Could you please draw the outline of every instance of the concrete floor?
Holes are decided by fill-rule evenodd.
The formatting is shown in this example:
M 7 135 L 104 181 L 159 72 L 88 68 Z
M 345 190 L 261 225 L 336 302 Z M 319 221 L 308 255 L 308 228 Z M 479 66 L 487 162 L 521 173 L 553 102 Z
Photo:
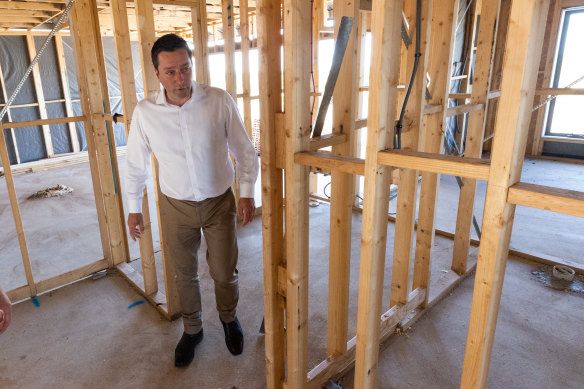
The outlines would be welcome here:
M 181 321 L 167 322 L 147 303 L 128 308 L 132 304 L 143 299 L 115 271 L 99 281 L 88 279 L 40 296 L 38 308 L 29 300 L 15 305 L 13 324 L 0 338 L 0 388 L 75 387 L 139 387 L 152 388 L 181 386 L 203 388 L 265 388 L 263 336 L 258 333 L 263 313 L 261 219 L 257 218 L 250 226 L 239 230 L 241 296 L 238 315 L 244 328 L 246 344 L 243 356 L 233 358 L 226 349 L 217 316 L 206 264 L 201 264 L 205 337 L 191 366 L 183 371 L 173 367 L 173 350 L 182 330 Z M 539 270 L 539 266 L 510 260 L 507 270 L 489 379 L 490 388 L 580 388 L 584 386 L 581 334 L 584 315 L 584 293 L 553 290 L 531 272 Z M 94 207 L 85 164 L 16 177 L 35 274 L 42 279 L 102 258 Z M 379 388 L 455 388 L 459 383 L 471 301 L 473 280 L 472 276 L 421 319 L 403 336 L 393 336 L 383 347 L 380 357 Z M 309 367 L 325 359 L 328 271 L 327 267 L 329 206 L 322 204 L 310 211 Z M 519 208 L 512 243 L 534 249 L 547 248 L 548 252 L 575 262 L 584 263 L 579 250 L 584 240 L 582 220 L 545 212 L 541 219 L 519 223 L 523 209 Z M 17 245 L 4 185 L 0 185 L 0 282 L 6 290 L 24 284 Z M 530 164 L 526 161 L 523 180 L 568 188 L 584 191 L 584 170 L 581 165 L 569 165 L 545 161 Z M 361 215 L 353 216 L 349 337 L 355 336 L 356 323 Z M 431 294 L 435 294 L 439 280 L 453 276 L 449 269 L 452 252 L 452 241 L 437 236 L 433 252 Z M 34 202 L 23 200 L 29 193 L 60 182 L 77 189 L 71 197 Z M 457 190 L 452 178 L 444 177 L 441 184 L 437 227 L 455 217 L 448 192 Z M 391 268 L 387 263 L 385 271 L 384 305 L 388 305 Z M 392 253 L 393 224 L 388 224 L 388 259 Z M 352 376 L 351 372 L 340 380 L 344 388 L 352 388 Z M 549 226 L 547 236 L 541 233 L 541 225 Z M 476 258 L 477 248 L 471 248 L 471 257 Z M 138 249 L 135 245 L 130 248 L 135 257 Z M 530 174 L 540 165 L 542 171 Z
M 531 273 L 543 268 L 518 260 L 509 260 L 507 268 L 494 343 L 487 388 L 527 388 L 538 389 L 561 388 L 584 388 L 583 347 L 582 341 L 584 313 L 584 293 L 559 291 L 545 286 Z M 458 388 L 460 384 L 474 279 L 470 276 L 451 295 L 438 304 L 402 335 L 390 337 L 382 347 L 379 360 L 378 387 L 388 389 L 423 388 Z M 344 389 L 353 388 L 353 371 L 341 378 L 340 383 Z

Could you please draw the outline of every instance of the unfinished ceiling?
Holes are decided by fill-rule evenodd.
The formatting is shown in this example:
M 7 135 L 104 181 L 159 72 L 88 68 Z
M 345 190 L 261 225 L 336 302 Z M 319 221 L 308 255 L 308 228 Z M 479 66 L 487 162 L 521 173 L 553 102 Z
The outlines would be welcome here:
M 14 0 L 0 0 L 0 32 L 25 30 L 30 31 L 37 31 L 50 30 L 57 21 L 65 8 L 68 0 L 36 1 Z M 156 31 L 160 33 L 189 31 L 192 27 L 191 8 L 198 4 L 198 0 L 154 0 L 154 16 Z M 104 1 L 98 0 L 97 3 L 102 35 L 113 35 L 113 23 L 112 10 L 109 0 Z M 220 23 L 221 19 L 221 0 L 209 0 L 207 4 L 207 19 L 209 24 Z M 130 32 L 136 32 L 136 19 L 134 9 L 134 2 L 127 2 Z M 249 0 L 249 12 L 255 12 L 256 0 Z M 239 0 L 234 0 L 234 14 L 239 16 Z M 68 23 L 64 23 L 61 28 L 67 28 Z

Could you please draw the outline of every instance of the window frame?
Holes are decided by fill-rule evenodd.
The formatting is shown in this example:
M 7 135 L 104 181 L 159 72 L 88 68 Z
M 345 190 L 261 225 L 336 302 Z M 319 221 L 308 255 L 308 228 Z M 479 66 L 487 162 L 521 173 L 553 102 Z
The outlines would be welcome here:
M 569 23 L 569 18 L 574 14 L 584 13 L 584 5 L 579 6 L 562 8 L 560 19 L 556 48 L 553 59 L 552 77 L 550 81 L 550 88 L 562 88 L 559 85 L 559 80 L 563 62 L 563 55 L 566 42 Z M 556 97 L 547 104 L 545 118 L 543 122 L 542 135 L 542 140 L 549 139 L 584 140 L 584 135 L 565 133 L 551 133 L 551 127 L 556 101 Z

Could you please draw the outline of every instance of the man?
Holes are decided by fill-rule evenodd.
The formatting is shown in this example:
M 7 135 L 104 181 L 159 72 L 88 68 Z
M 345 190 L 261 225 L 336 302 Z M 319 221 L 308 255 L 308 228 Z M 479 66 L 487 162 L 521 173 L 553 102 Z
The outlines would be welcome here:
M 6 293 L 5 293 L 0 286 L 0 334 L 2 334 L 8 327 L 11 321 L 11 317 L 12 305 Z
M 235 233 L 236 211 L 234 196 L 231 187 L 234 175 L 233 167 L 228 151 L 234 155 L 240 174 L 239 213 L 243 220 L 242 225 L 246 225 L 254 216 L 254 185 L 258 172 L 258 163 L 255 150 L 246 132 L 234 101 L 226 91 L 192 81 L 192 54 L 186 42 L 177 35 L 169 34 L 158 39 L 152 47 L 152 59 L 156 74 L 162 86 L 161 93 L 142 100 L 134 111 L 127 148 L 126 167 L 126 191 L 129 207 L 128 226 L 132 240 L 140 237 L 144 229 L 141 204 L 148 169 L 150 152 L 153 152 L 159 163 L 159 178 L 162 195 L 159 200 L 160 214 L 165 248 L 176 266 L 176 281 L 184 324 L 184 332 L 175 350 L 175 367 L 187 367 L 193 359 L 195 347 L 203 338 L 197 252 L 199 248 L 202 229 L 207 245 L 207 260 L 214 283 L 217 308 L 224 330 L 227 348 L 235 356 L 243 351 L 243 332 L 235 313 L 239 295 L 238 288 L 237 261 L 238 251 Z

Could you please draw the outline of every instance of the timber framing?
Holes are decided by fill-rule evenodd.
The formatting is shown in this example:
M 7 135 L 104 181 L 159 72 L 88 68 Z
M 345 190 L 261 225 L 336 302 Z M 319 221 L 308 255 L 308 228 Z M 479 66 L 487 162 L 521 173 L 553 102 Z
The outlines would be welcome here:
M 369 87 L 359 80 L 359 63 L 346 62 L 342 65 L 353 70 L 342 77 L 343 82 L 352 84 L 352 93 L 344 92 L 344 98 L 352 97 L 351 107 L 359 107 L 358 94 L 369 91 L 369 113 L 353 112 L 347 121 L 337 123 L 334 117 L 332 133 L 328 139 L 308 140 L 308 133 L 283 119 L 302 111 L 305 102 L 289 105 L 304 77 L 291 61 L 285 60 L 284 74 L 296 76 L 296 84 L 284 83 L 285 114 L 260 99 L 263 109 L 275 122 L 263 136 L 262 157 L 268 159 L 262 174 L 283 173 L 286 177 L 287 195 L 265 189 L 263 200 L 275 205 L 286 203 L 286 238 L 267 232 L 284 221 L 264 216 L 264 237 L 284 248 L 285 263 L 275 262 L 273 252 L 264 257 L 264 262 L 274 267 L 273 274 L 266 273 L 266 296 L 279 296 L 293 333 L 270 332 L 269 343 L 285 342 L 288 354 L 267 366 L 268 388 L 319 387 L 355 366 L 355 388 L 376 388 L 378 345 L 397 328 L 389 318 L 401 317 L 397 322 L 406 327 L 476 269 L 476 283 L 461 387 L 485 387 L 505 259 L 510 254 L 546 262 L 529 254 L 509 250 L 508 241 L 515 204 L 581 216 L 583 193 L 522 183 L 518 179 L 525 148 L 528 101 L 536 94 L 580 94 L 579 90 L 566 91 L 535 88 L 533 59 L 540 56 L 548 2 L 514 0 L 512 4 L 474 1 L 468 30 L 477 38 L 473 50 L 472 89 L 465 93 L 450 94 L 452 53 L 459 1 L 423 3 L 420 29 L 421 39 L 419 71 L 431 79 L 428 99 L 423 82 L 414 84 L 405 116 L 407 127 L 402 128 L 402 150 L 390 148 L 393 127 L 388 118 L 396 117 L 396 110 L 381 107 L 401 107 L 402 75 L 412 73 L 414 52 L 401 47 L 399 26 L 403 9 L 414 38 L 415 3 L 389 0 L 369 3 L 371 11 L 372 53 Z M 343 237 L 350 229 L 350 222 L 342 222 L 348 201 L 337 192 L 330 197 L 331 217 L 328 342 L 326 359 L 311 369 L 306 366 L 305 303 L 305 276 L 304 235 L 298 236 L 297 226 L 305 223 L 305 203 L 300 200 L 298 190 L 305 193 L 305 171 L 299 169 L 307 166 L 317 172 L 331 172 L 333 188 L 340 183 L 335 177 L 360 176 L 365 180 L 362 220 L 357 336 L 347 340 L 345 307 L 346 257 L 350 249 Z M 435 219 L 439 174 L 455 175 L 463 180 L 456 234 L 435 230 Z M 444 235 L 454 240 L 453 272 L 435 299 L 429 301 L 429 273 L 434 234 Z M 399 184 L 390 299 L 386 313 L 380 312 L 383 280 L 389 186 L 399 175 Z M 450 116 L 468 116 L 465 156 L 443 155 L 443 127 Z M 469 238 L 477 180 L 487 181 L 487 203 L 491 210 L 484 215 L 483 224 L 488 244 Z M 487 111 L 497 118 L 493 139 L 498 150 L 488 160 L 481 157 L 487 125 Z M 352 133 L 362 128 L 368 131 L 365 159 L 357 157 L 357 149 L 337 147 L 354 144 Z M 283 45 L 286 59 L 304 52 L 300 41 L 287 39 Z M 297 29 L 303 22 L 300 2 L 290 1 L 295 19 L 285 19 L 285 24 Z M 266 314 L 266 322 L 281 323 L 281 311 L 275 310 L 276 300 L 271 300 L 272 307 Z M 417 176 L 422 174 L 417 224 L 413 218 L 416 208 Z M 467 260 L 469 245 L 479 246 L 479 262 Z M 258 10 L 260 31 L 268 28 L 261 5 Z M 278 57 L 276 52 L 265 50 L 265 66 Z M 352 129 L 338 134 L 347 138 L 333 138 L 341 124 Z M 334 18 L 348 13 L 341 1 Z M 267 361 L 275 361 L 275 350 L 266 350 Z M 317 98 L 320 94 L 307 88 L 303 95 Z M 409 259 L 414 256 L 414 274 L 409 274 Z M 445 103 L 451 98 L 463 101 L 452 107 Z M 341 186 L 351 195 L 352 180 Z M 343 97 L 334 99 L 348 113 Z M 354 60 L 360 57 L 360 46 L 356 45 Z M 332 152 L 320 149 L 333 145 Z M 336 222 L 344 228 L 337 231 Z
M 223 38 L 221 20 L 223 13 L 221 0 L 204 2 L 192 0 L 160 0 L 112 1 L 77 0 L 63 28 L 55 33 L 55 45 L 62 99 L 48 100 L 44 98 L 42 81 L 38 64 L 33 68 L 32 75 L 36 97 L 36 102 L 8 106 L 6 121 L 2 125 L 3 135 L 0 146 L 2 161 L 1 175 L 5 176 L 28 285 L 7 293 L 18 301 L 88 276 L 88 270 L 99 271 L 106 267 L 116 266 L 122 275 L 134 286 L 168 319 L 176 318 L 179 311 L 178 298 L 174 284 L 174 268 L 172 262 L 166 259 L 162 235 L 161 242 L 166 294 L 161 293 L 158 288 L 148 203 L 148 193 L 144 195 L 143 212 L 145 220 L 145 232 L 140 242 L 141 274 L 126 265 L 128 249 L 116 153 L 126 151 L 113 146 L 113 125 L 105 83 L 105 69 L 100 37 L 114 35 L 121 90 L 121 97 L 125 116 L 117 116 L 117 121 L 125 124 L 127 136 L 133 109 L 137 101 L 129 39 L 139 40 L 142 48 L 142 65 L 146 94 L 158 91 L 159 86 L 151 65 L 149 50 L 156 36 L 169 32 L 177 33 L 188 39 L 195 38 L 195 58 L 198 82 L 209 83 L 208 55 L 211 26 L 219 24 Z M 89 266 L 46 280 L 37 281 L 33 274 L 12 175 L 44 170 L 55 167 L 88 161 L 91 169 L 104 258 L 97 261 L 101 266 Z M 0 1 L 0 35 L 25 36 L 30 61 L 36 54 L 35 37 L 46 37 L 52 27 L 51 20 L 62 14 L 68 1 Z M 260 96 L 251 96 L 249 90 L 249 67 L 245 70 L 243 95 L 235 90 L 234 40 L 236 28 L 242 23 L 242 32 L 257 34 L 256 21 L 256 1 L 248 0 L 241 4 L 238 0 L 222 3 L 229 11 L 225 19 L 231 32 L 229 46 L 231 72 L 227 80 L 234 98 L 243 97 L 245 106 L 245 120 L 251 130 L 250 102 Z M 15 135 L 22 127 L 35 127 L 42 128 L 46 159 L 21 164 Z M 62 36 L 73 36 L 76 69 L 80 100 L 71 100 Z M 56 155 L 53 149 L 50 125 L 66 124 L 73 153 Z M 10 110 L 21 107 L 35 107 L 41 119 L 13 122 Z M 63 103 L 67 117 L 58 118 L 48 117 L 46 105 L 51 103 Z M 75 126 L 76 122 L 82 122 L 85 128 L 88 152 L 81 152 Z M 7 90 L 3 72 L 0 65 L 0 84 L 4 101 L 8 100 L 11 90 Z M 248 52 L 256 39 L 244 39 L 241 49 Z M 73 116 L 72 103 L 81 103 L 82 116 Z M 11 144 L 17 163 L 10 165 L 7 142 Z M 245 12 L 246 18 L 242 18 L 240 8 Z M 333 142 L 325 137 L 322 142 Z M 153 173 L 156 182 L 157 173 L 156 169 Z M 99 55 L 90 55 L 91 50 Z
M 137 102 L 130 39 L 138 40 L 145 97 L 161 89 L 149 57 L 156 36 L 172 31 L 192 41 L 197 82 L 210 84 L 209 54 L 221 51 L 225 57 L 225 86 L 235 101 L 241 99 L 246 129 L 252 130 L 252 100 L 259 100 L 260 121 L 266 386 L 271 389 L 321 388 L 328 380 L 355 368 L 355 388 L 378 388 L 379 345 L 398 329 L 406 328 L 467 277 L 476 273 L 460 388 L 486 388 L 507 257 L 511 254 L 554 265 L 558 261 L 508 249 L 516 204 L 584 218 L 584 193 L 521 182 L 520 178 L 524 155 L 540 155 L 543 143 L 567 140 L 541 136 L 542 111 L 531 113 L 532 107 L 550 96 L 584 95 L 584 89 L 549 88 L 561 7 L 584 5 L 584 0 L 474 0 L 466 27 L 470 62 L 462 75 L 452 76 L 456 26 L 460 24 L 459 0 L 423 0 L 417 27 L 415 0 L 335 1 L 334 28 L 324 27 L 327 1 L 272 0 L 76 0 L 66 26 L 57 32 L 55 45 L 62 99 L 45 100 L 38 64 L 32 73 L 36 102 L 9 107 L 5 122 L 0 123 L 0 158 L 27 283 L 7 292 L 13 300 L 26 299 L 106 269 L 116 269 L 169 321 L 181 315 L 173 260 L 166 252 L 164 231 L 159 227 L 165 292 L 158 289 L 150 211 L 156 211 L 160 222 L 157 160 L 152 159 L 156 210 L 150 210 L 146 191 L 143 204 L 145 232 L 140 243 L 141 273 L 128 264 L 129 253 L 117 158 L 125 149 L 115 148 L 101 36 L 111 35 L 115 42 L 124 117 L 118 118 L 129 134 L 132 113 Z M 82 161 L 89 161 L 104 258 L 52 278 L 39 280 L 33 272 L 14 182 L 15 174 Z M 309 201 L 316 182 L 316 173 L 331 173 L 329 265 L 326 358 L 309 367 Z M 312 77 L 318 78 L 318 39 L 337 36 L 342 15 L 355 20 L 334 92 L 330 133 L 311 139 L 310 135 L 321 91 Z M 35 37 L 47 35 L 55 17 L 60 16 L 68 1 L 0 1 L 0 35 L 23 35 L 30 59 L 36 54 Z M 440 174 L 457 176 L 462 181 L 455 234 L 435 229 Z M 353 212 L 362 213 L 357 316 L 349 317 L 349 288 Z M 452 272 L 430 291 L 432 249 L 437 233 L 453 240 Z M 47 160 L 31 164 L 21 163 L 15 135 L 24 127 L 38 127 L 43 137 Z M 444 155 L 444 133 L 451 117 L 464 118 L 463 155 Z M 471 239 L 471 226 L 477 179 L 487 183 L 481 240 Z M 63 51 L 63 35 L 73 38 L 79 101 L 71 100 Z M 50 125 L 67 125 L 73 154 L 54 155 Z M 251 96 L 250 51 L 255 46 L 259 52 L 259 96 Z M 415 74 L 398 142 L 393 143 L 396 122 L 411 75 Z M 13 123 L 10 109 L 26 106 L 36 109 L 39 119 Z M 398 184 L 397 216 L 387 216 L 391 185 Z M 48 118 L 47 105 L 51 103 L 64 104 L 65 118 Z M 371 32 L 370 80 L 365 80 L 365 40 Z M 81 153 L 75 125 L 83 122 L 88 149 Z M 420 39 L 420 48 L 402 43 L 402 20 L 411 39 Z M 387 253 L 388 222 L 396 223 L 392 252 Z M 236 49 L 242 52 L 241 89 L 237 87 Z M 0 85 L 4 102 L 9 96 L 3 71 L 0 63 Z M 362 208 L 355 208 L 355 197 L 361 181 L 364 188 Z M 386 261 L 392 268 L 392 280 L 383 280 Z M 479 246 L 478 259 L 469 257 L 469 246 Z M 453 81 L 464 85 L 458 94 L 450 92 Z M 79 102 L 83 113 L 74 117 L 72 104 Z M 384 284 L 391 284 L 388 302 L 383 300 Z M 349 334 L 349 320 L 356 321 L 356 335 Z M 584 266 L 564 262 L 583 274 Z M 492 151 L 489 158 L 482 157 L 484 148 Z M 9 149 L 16 160 L 11 165 Z

